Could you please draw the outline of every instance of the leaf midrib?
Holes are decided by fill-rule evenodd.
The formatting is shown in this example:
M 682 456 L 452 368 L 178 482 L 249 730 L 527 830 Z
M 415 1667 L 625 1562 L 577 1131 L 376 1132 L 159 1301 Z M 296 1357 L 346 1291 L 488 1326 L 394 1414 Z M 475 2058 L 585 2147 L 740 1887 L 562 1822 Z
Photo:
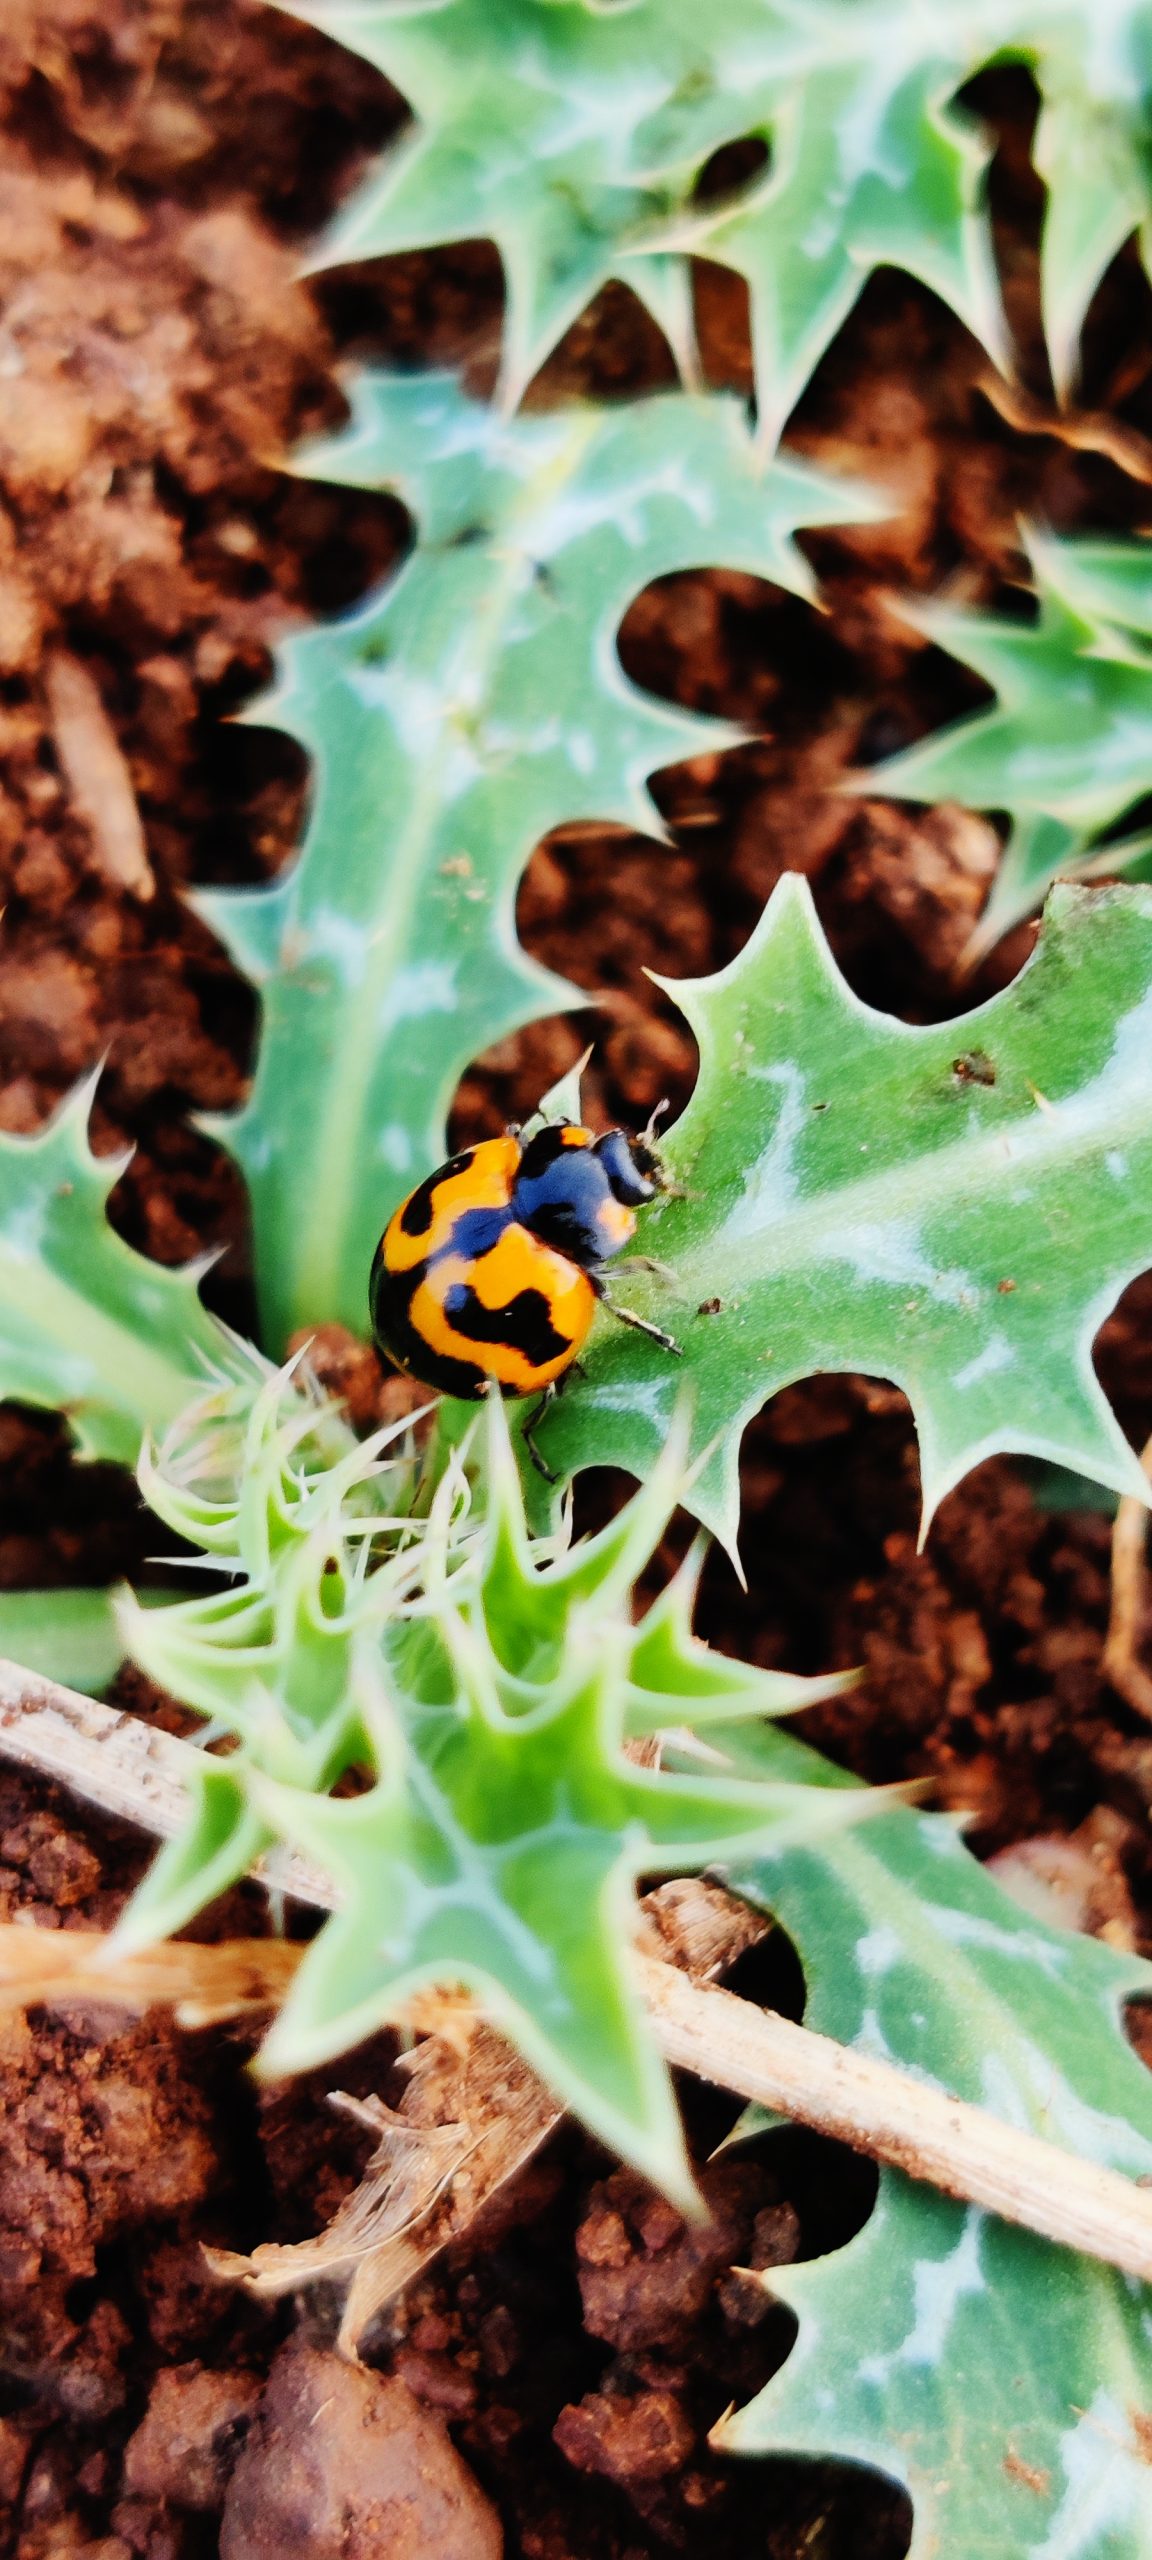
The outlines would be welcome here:
M 363 1177 L 363 1129 L 369 1094 L 398 1032 L 416 1036 L 417 1020 L 397 1025 L 382 1047 L 372 1036 L 372 1025 L 411 940 L 412 919 L 428 888 L 427 856 L 443 805 L 436 756 L 428 756 L 425 787 L 414 801 L 408 822 L 381 863 L 376 925 L 365 924 L 367 963 L 358 988 L 343 992 L 341 1032 L 312 1151 L 320 1170 L 318 1214 L 309 1218 L 301 1238 L 294 1283 L 297 1319 L 306 1320 L 316 1309 L 337 1303 L 355 1189 Z M 588 437 L 588 421 L 580 421 L 581 431 L 571 436 L 542 473 L 529 474 L 508 514 L 506 540 L 499 541 L 495 527 L 488 548 L 493 581 L 486 609 L 474 624 L 474 643 L 459 671 L 455 697 L 469 669 L 477 679 L 476 704 L 490 700 L 492 675 L 503 648 L 509 612 L 522 596 L 525 548 L 512 538 L 516 520 L 539 506 L 542 486 L 550 476 L 560 485 L 578 470 Z M 441 740 L 455 717 L 455 700 L 444 699 L 438 733 Z M 408 580 L 420 576 L 420 551 L 409 566 Z M 381 705 L 381 718 L 392 719 L 387 706 Z
M 921 1232 L 933 1210 L 965 1193 L 965 1208 L 976 1198 L 992 1196 L 1000 1185 L 1035 1179 L 1101 1151 L 1152 1137 L 1152 1083 L 1137 1067 L 1117 1069 L 1110 1063 L 1092 1081 L 1096 1089 L 1087 1113 L 1084 1092 L 1034 1109 L 1026 1119 L 1005 1120 L 887 1167 L 826 1189 L 817 1199 L 765 1206 L 762 1216 L 739 1233 L 741 1202 L 675 1259 L 675 1270 L 686 1298 L 722 1265 L 726 1286 L 754 1286 L 793 1270 L 840 1258 L 844 1240 L 860 1229 L 914 1217 Z M 1069 1126 L 1069 1104 L 1076 1113 L 1076 1126 Z M 675 1133 L 669 1154 L 675 1162 Z

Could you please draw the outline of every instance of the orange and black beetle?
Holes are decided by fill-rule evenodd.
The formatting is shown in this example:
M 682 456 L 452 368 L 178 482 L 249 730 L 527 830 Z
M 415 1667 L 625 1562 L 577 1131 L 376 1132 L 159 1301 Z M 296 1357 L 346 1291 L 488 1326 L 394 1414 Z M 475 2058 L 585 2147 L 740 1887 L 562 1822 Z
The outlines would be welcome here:
M 677 1354 L 680 1348 L 666 1332 L 608 1300 L 602 1271 L 636 1232 L 636 1210 L 665 1186 L 654 1148 L 616 1128 L 599 1137 L 581 1125 L 563 1122 L 546 1125 L 524 1142 L 516 1132 L 480 1143 L 454 1157 L 417 1187 L 395 1212 L 377 1250 L 370 1281 L 371 1322 L 377 1343 L 394 1363 L 417 1380 L 456 1398 L 478 1399 L 494 1381 L 506 1396 L 548 1395 L 579 1354 L 599 1300 L 621 1319 Z

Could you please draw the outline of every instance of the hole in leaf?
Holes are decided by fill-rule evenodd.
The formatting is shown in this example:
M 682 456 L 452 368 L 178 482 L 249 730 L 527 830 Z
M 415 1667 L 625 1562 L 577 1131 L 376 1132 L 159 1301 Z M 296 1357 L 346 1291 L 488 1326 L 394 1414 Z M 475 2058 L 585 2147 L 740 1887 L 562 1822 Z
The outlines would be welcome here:
M 735 139 L 720 146 L 702 166 L 692 192 L 692 203 L 710 208 L 735 203 L 759 181 L 770 166 L 772 155 L 768 139 L 762 134 L 753 133 Z
M 875 2164 L 841 2145 L 796 2126 L 763 2135 L 782 2194 L 798 2215 L 801 2235 L 795 2262 L 825 2258 L 848 2244 L 868 2221 L 875 2206 L 879 2174 Z
M 697 1617 L 698 1632 L 723 1651 L 766 1667 L 814 1674 L 858 1660 L 861 1629 L 852 1601 L 858 1584 L 884 1572 L 887 1547 L 893 1536 L 915 1543 L 919 1504 L 918 1467 L 910 1410 L 901 1391 L 881 1381 L 826 1374 L 785 1389 L 747 1426 L 741 1449 L 741 1551 L 748 1589 L 740 1591 L 726 1556 L 713 1548 L 704 1566 Z M 803 1730 L 817 1740 L 813 1719 L 859 1731 L 865 1713 L 855 1694 L 810 1713 Z M 865 1619 L 874 1602 L 860 1593 L 859 1612 Z M 831 1737 L 825 1747 L 842 1757 Z
M 290 478 L 277 522 L 278 535 L 293 553 L 294 572 L 292 594 L 314 620 L 343 615 L 383 585 L 400 565 L 412 539 L 412 528 L 401 501 L 389 493 L 348 489 L 318 481 Z
M 240 1170 L 224 1148 L 172 1113 L 171 1096 L 161 1096 L 133 1116 L 135 1153 L 109 1195 L 107 1213 L 112 1228 L 148 1258 L 171 1267 L 186 1263 L 197 1254 L 215 1250 L 219 1257 L 204 1277 L 201 1293 L 205 1303 L 234 1329 L 255 1340 L 257 1325 L 250 1265 L 248 1198 Z
M 303 838 L 311 769 L 302 747 L 283 730 L 216 719 L 206 714 L 203 723 L 203 742 L 186 822 L 189 828 L 189 876 L 198 886 L 251 887 L 270 881 L 296 858 Z

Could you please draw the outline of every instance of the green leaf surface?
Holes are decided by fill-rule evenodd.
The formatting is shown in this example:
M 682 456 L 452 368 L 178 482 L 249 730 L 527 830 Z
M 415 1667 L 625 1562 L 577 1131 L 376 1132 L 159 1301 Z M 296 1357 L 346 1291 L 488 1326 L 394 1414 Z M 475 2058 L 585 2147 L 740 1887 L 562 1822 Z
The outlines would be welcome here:
M 810 576 L 790 537 L 798 526 L 861 516 L 873 502 L 794 461 L 758 462 L 737 401 L 670 395 L 611 410 L 583 409 L 505 422 L 439 375 L 362 379 L 351 433 L 302 457 L 308 468 L 349 485 L 396 488 L 416 514 L 418 546 L 386 591 L 344 622 L 311 630 L 288 643 L 280 689 L 257 713 L 290 729 L 313 757 L 314 801 L 303 852 L 286 881 L 270 891 L 214 894 L 197 902 L 261 990 L 263 1023 L 254 1093 L 240 1117 L 211 1125 L 241 1161 L 251 1189 L 265 1339 L 281 1346 L 294 1327 L 334 1319 L 362 1332 L 372 1252 L 397 1200 L 445 1156 L 444 1117 L 459 1075 L 477 1053 L 530 1017 L 586 999 L 527 959 L 515 941 L 514 901 L 525 862 L 547 829 L 581 816 L 652 828 L 647 775 L 733 733 L 646 697 L 624 677 L 616 651 L 617 625 L 646 582 L 671 570 L 720 561 L 805 592 Z
M 110 1685 L 125 1655 L 117 1624 L 113 1592 L 101 1589 L 72 1588 L 57 1590 L 6 1591 L 0 1594 L 0 1655 L 34 1673 L 90 1695 L 98 1695 Z
M 106 1222 L 106 1200 L 127 1159 L 93 1156 L 86 1130 L 93 1088 L 91 1080 L 78 1087 L 43 1131 L 29 1138 L 0 1133 L 0 1394 L 36 1405 L 62 1407 L 83 1454 L 135 1464 L 146 1431 L 168 1427 L 208 1372 L 234 1374 L 244 1357 L 235 1341 L 204 1309 L 198 1296 L 203 1263 L 170 1270 L 136 1253 Z
M 799 2319 L 798 2339 L 780 2374 L 723 2429 L 727 2450 L 838 2456 L 885 2470 L 908 2488 L 916 2508 L 911 2560 L 1145 2560 L 1152 2538 L 1152 2479 L 1143 2432 L 1152 2403 L 1152 2294 L 1116 2272 L 884 2170 L 875 2212 L 847 2248 L 769 2278 Z M 732 1872 L 737 1889 L 774 1912 L 799 1949 L 808 1983 L 806 2022 L 1094 2160 L 1141 2178 L 1152 2172 L 1152 2081 L 1119 2024 L 1127 1999 L 1152 1996 L 1152 1967 L 1094 1940 L 1045 1927 L 1008 1899 L 966 1852 L 951 1821 L 899 1811 L 826 1842 L 787 1851 L 779 1862 Z M 775 1729 L 729 1735 L 736 1765 L 814 1779 L 813 1754 Z
M 539 1426 L 540 1448 L 557 1470 L 614 1462 L 645 1478 L 686 1379 L 694 1396 L 694 1448 L 714 1451 L 688 1502 L 733 1547 L 738 1525 L 738 1454 L 743 1425 L 778 1388 L 819 1370 L 858 1370 L 893 1380 L 909 1396 L 920 1437 L 925 1518 L 967 1470 L 998 1450 L 1039 1455 L 1120 1490 L 1147 1494 L 1143 1476 L 1091 1369 L 1092 1338 L 1127 1282 L 1152 1261 L 1152 898 L 1144 888 L 1056 889 L 1035 954 L 1017 980 L 987 1004 L 943 1026 L 910 1027 L 865 1007 L 838 976 L 803 881 L 786 875 L 744 951 L 717 977 L 671 986 L 701 1049 L 698 1086 L 662 1150 L 678 1191 L 647 1214 L 642 1236 L 664 1275 L 624 1278 L 615 1294 L 680 1341 L 681 1361 L 601 1315 L 586 1353 L 587 1374 Z
M 38 1675 L 88 1695 L 99 1696 L 110 1686 L 126 1654 L 117 1611 L 117 1593 L 111 1588 L 74 1588 L 0 1591 L 0 1656 Z M 140 1605 L 148 1609 L 169 1605 L 176 1596 L 173 1592 L 146 1590 L 140 1594 Z
M 860 779 L 859 789 L 919 800 L 952 799 L 1009 813 L 1013 829 L 986 909 L 967 956 L 974 960 L 1037 905 L 1058 871 L 1124 872 L 1149 854 L 1149 838 L 1100 842 L 1152 788 L 1152 546 L 1145 542 L 1066 541 L 1032 535 L 1029 545 L 1040 611 L 1035 624 L 929 606 L 902 610 L 939 645 L 974 669 L 997 693 L 997 705 L 919 742 Z
M 955 98 L 989 60 L 1020 59 L 1033 70 L 1044 102 L 1036 153 L 1050 192 L 1043 261 L 1045 318 L 1058 383 L 1072 380 L 1082 315 L 1107 261 L 1150 212 L 1149 135 L 1152 128 L 1152 27 L 1143 0 L 1114 0 L 1104 15 L 1086 0 L 804 0 L 629 0 L 607 9 L 587 0 L 301 0 L 296 12 L 378 65 L 408 99 L 416 120 L 352 198 L 318 252 L 323 264 L 484 235 L 499 245 L 508 286 L 503 385 L 514 400 L 566 328 L 610 276 L 629 283 L 661 320 L 683 365 L 693 361 L 684 254 L 694 248 L 733 267 L 749 280 L 761 428 L 774 436 L 869 273 L 886 263 L 923 277 L 1001 361 L 1006 351 L 983 188 L 989 145 Z M 729 204 L 698 193 L 697 182 L 718 148 L 752 134 L 770 146 L 769 170 Z

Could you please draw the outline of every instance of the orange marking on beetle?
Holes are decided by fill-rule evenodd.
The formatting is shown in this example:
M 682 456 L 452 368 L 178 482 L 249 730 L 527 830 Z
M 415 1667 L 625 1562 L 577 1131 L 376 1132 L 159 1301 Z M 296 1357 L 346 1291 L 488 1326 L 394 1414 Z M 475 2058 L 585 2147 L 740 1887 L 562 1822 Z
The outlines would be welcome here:
M 537 1289 L 545 1296 L 553 1326 L 575 1346 L 585 1338 L 595 1312 L 596 1296 L 586 1272 L 560 1251 L 544 1242 L 517 1222 L 507 1228 L 493 1249 L 473 1264 L 468 1275 L 481 1305 L 494 1310 L 507 1306 L 523 1289 Z
M 433 1257 L 450 1244 L 455 1221 L 463 1210 L 507 1207 L 521 1154 L 519 1142 L 510 1136 L 481 1142 L 469 1152 L 461 1169 L 433 1183 L 431 1224 L 419 1233 L 410 1233 L 403 1224 L 405 1201 L 394 1214 L 385 1233 L 383 1251 L 388 1270 L 403 1271 Z
M 635 1234 L 637 1222 L 635 1212 L 631 1207 L 611 1197 L 604 1201 L 598 1212 L 597 1223 L 611 1241 L 612 1250 L 616 1250 Z
M 567 1123 L 562 1125 L 561 1136 L 563 1146 L 573 1148 L 586 1148 L 594 1145 L 594 1133 L 580 1124 Z

